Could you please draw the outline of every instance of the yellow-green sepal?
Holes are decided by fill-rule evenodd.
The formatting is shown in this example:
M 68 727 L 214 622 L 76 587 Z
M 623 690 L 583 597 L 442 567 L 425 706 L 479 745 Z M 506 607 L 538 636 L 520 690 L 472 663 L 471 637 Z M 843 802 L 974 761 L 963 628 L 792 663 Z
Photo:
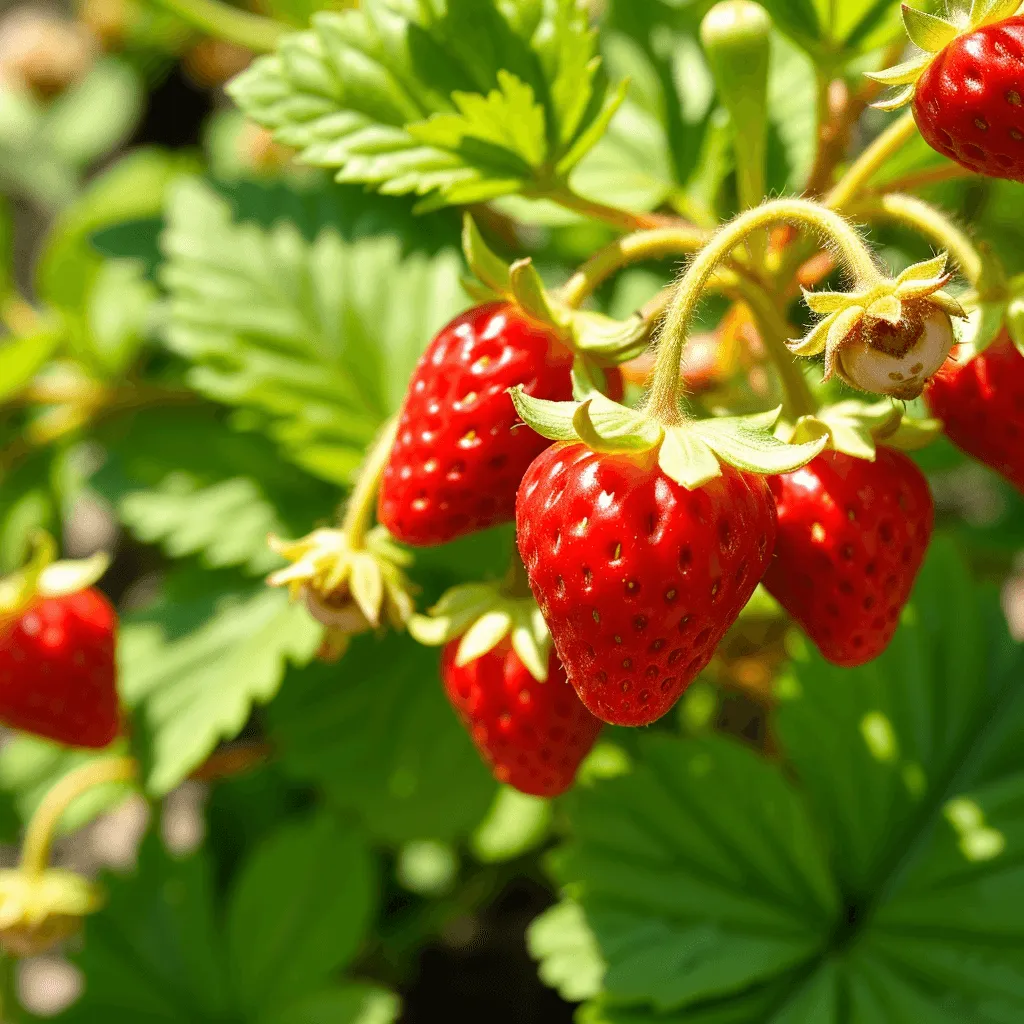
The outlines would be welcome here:
M 804 442 L 817 437 L 824 437 L 828 449 L 868 461 L 875 461 L 878 443 L 905 450 L 914 450 L 926 446 L 941 432 L 941 424 L 938 420 L 910 418 L 901 407 L 890 400 L 868 403 L 854 399 L 828 406 L 811 415 L 801 417 L 788 432 L 790 443 Z M 779 432 L 785 437 L 788 431 L 784 429 Z
M 503 592 L 499 584 L 471 583 L 450 588 L 426 615 L 414 615 L 407 626 L 414 639 L 427 646 L 441 646 L 461 638 L 456 654 L 456 664 L 462 666 L 482 657 L 507 638 L 515 652 L 529 672 L 540 682 L 547 680 L 551 640 L 539 608 L 532 598 L 511 596 Z
M 77 931 L 83 918 L 99 909 L 103 902 L 103 890 L 94 883 L 70 870 L 48 869 L 41 872 L 32 872 L 21 869 L 0 870 L 0 944 L 10 956 L 31 956 L 45 952 Z

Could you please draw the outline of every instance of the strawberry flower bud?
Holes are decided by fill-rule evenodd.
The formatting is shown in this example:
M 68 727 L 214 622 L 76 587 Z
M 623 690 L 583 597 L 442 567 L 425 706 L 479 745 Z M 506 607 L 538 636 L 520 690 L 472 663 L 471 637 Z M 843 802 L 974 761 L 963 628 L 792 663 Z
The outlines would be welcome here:
M 95 884 L 69 870 L 49 869 L 38 873 L 17 869 L 0 871 L 0 945 L 9 956 L 33 956 L 46 952 L 61 941 L 77 932 L 84 916 L 98 909 L 102 902 L 101 892 Z
M 835 374 L 856 389 L 906 400 L 918 397 L 929 380 L 945 362 L 955 341 L 950 317 L 967 318 L 958 300 L 941 290 L 952 276 L 945 272 L 946 255 L 910 267 L 894 280 L 884 280 L 863 290 L 846 293 L 804 293 L 809 308 L 825 317 L 802 339 L 789 344 L 797 355 L 810 356 L 825 353 L 825 380 Z

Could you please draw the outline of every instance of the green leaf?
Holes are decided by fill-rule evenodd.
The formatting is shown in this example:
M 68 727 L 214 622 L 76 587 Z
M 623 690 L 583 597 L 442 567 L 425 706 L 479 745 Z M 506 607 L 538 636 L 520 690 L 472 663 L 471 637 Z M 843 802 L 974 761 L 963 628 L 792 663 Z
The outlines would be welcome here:
M 82 998 L 57 1018 L 62 1024 L 94 1024 L 98 1022 L 145 1021 L 154 1024 L 197 1024 L 232 1018 L 222 950 L 214 915 L 213 888 L 209 865 L 201 853 L 180 861 L 170 857 L 153 834 L 144 841 L 134 874 L 106 877 L 107 906 L 86 920 L 84 943 L 75 958 L 88 979 Z
M 17 395 L 49 360 L 63 340 L 63 325 L 58 322 L 45 324 L 38 330 L 28 335 L 4 339 L 0 344 L 0 402 Z
M 913 43 L 926 52 L 937 53 L 950 43 L 958 34 L 957 26 L 944 19 L 904 4 L 903 17 L 907 33 Z
M 0 750 L 0 789 L 11 795 L 22 823 L 26 823 L 48 791 L 66 775 L 88 763 L 104 760 L 127 753 L 127 743 L 121 739 L 101 752 L 79 750 L 26 734 L 18 734 Z M 119 805 L 135 788 L 122 783 L 112 783 L 92 787 L 73 801 L 61 817 L 60 832 L 71 832 L 86 824 L 98 815 Z
M 770 428 L 778 414 L 774 413 L 761 416 L 717 417 L 698 421 L 688 426 L 721 459 L 742 470 L 765 474 L 790 472 L 804 465 L 822 451 L 828 438 L 820 438 L 794 445 L 782 442 L 772 434 Z
M 113 376 L 123 373 L 134 360 L 148 332 L 151 312 L 157 296 L 156 290 L 146 278 L 143 264 L 135 260 L 114 260 L 106 262 L 99 268 L 88 297 L 86 311 L 90 355 L 106 374 Z
M 236 566 L 260 576 L 281 564 L 266 544 L 269 533 L 287 537 L 300 536 L 331 516 L 338 499 L 335 491 L 282 460 L 273 446 L 260 435 L 232 432 L 208 406 L 172 410 L 149 409 L 109 423 L 98 434 L 106 452 L 106 462 L 90 477 L 90 486 L 114 506 L 121 521 L 143 542 L 160 544 L 171 558 L 199 555 L 206 565 L 216 568 Z
M 484 863 L 498 863 L 519 857 L 541 843 L 547 835 L 551 824 L 552 810 L 550 801 L 518 791 L 507 785 L 498 789 L 491 807 L 470 838 L 470 845 L 476 858 Z
M 666 432 L 660 423 L 644 414 L 613 401 L 598 393 L 581 403 L 573 416 L 573 424 L 581 441 L 595 451 L 610 452 L 642 452 L 657 447 Z
M 422 838 L 451 839 L 465 834 L 482 819 L 496 787 L 445 698 L 438 674 L 438 654 L 400 636 L 390 636 L 383 642 L 371 637 L 357 638 L 341 662 L 335 665 L 316 664 L 290 674 L 277 699 L 266 711 L 272 738 L 279 750 L 284 769 L 299 780 L 315 783 L 333 804 L 358 811 L 372 834 L 393 843 Z
M 279 141 L 299 149 L 304 161 L 337 170 L 337 180 L 370 184 L 385 193 L 429 195 L 431 205 L 479 202 L 505 194 L 550 188 L 553 168 L 563 177 L 597 140 L 616 101 L 604 104 L 605 85 L 594 56 L 596 39 L 582 7 L 573 0 L 515 6 L 491 0 L 444 0 L 434 5 L 397 5 L 381 0 L 367 0 L 358 11 L 314 15 L 311 31 L 285 37 L 275 55 L 261 58 L 227 87 L 230 94 L 249 117 L 274 130 Z
M 823 38 L 822 26 L 814 0 L 765 0 L 762 4 L 769 12 L 778 28 L 792 39 L 798 45 L 812 53 L 816 52 Z
M 692 490 L 721 475 L 720 463 L 711 449 L 698 434 L 687 426 L 667 428 L 658 459 L 659 467 L 664 474 L 682 486 Z
M 162 277 L 170 295 L 167 343 L 191 363 L 190 384 L 216 401 L 245 408 L 264 418 L 265 428 L 292 460 L 316 475 L 337 483 L 347 482 L 379 424 L 400 403 L 410 371 L 429 337 L 462 306 L 458 284 L 459 258 L 451 251 L 430 259 L 415 255 L 402 260 L 400 243 L 393 237 L 367 238 L 348 244 L 332 229 L 323 229 L 311 244 L 287 221 L 269 230 L 233 222 L 229 206 L 205 185 L 192 180 L 180 183 L 171 196 L 163 245 L 167 258 Z
M 531 956 L 539 962 L 539 976 L 544 983 L 557 990 L 565 1001 L 579 1002 L 597 995 L 600 991 L 606 967 L 596 940 L 588 925 L 581 907 L 571 900 L 565 900 L 546 911 L 532 922 L 527 931 L 527 945 Z
M 562 882 L 573 883 L 608 967 L 604 989 L 618 1001 L 649 1003 L 663 1011 L 741 992 L 810 960 L 830 935 L 839 915 L 839 896 L 806 807 L 782 772 L 733 742 L 715 737 L 681 740 L 651 734 L 640 738 L 641 761 L 629 775 L 596 784 L 591 791 L 577 791 L 571 813 L 575 837 L 557 858 L 557 872 Z
M 309 995 L 304 996 L 289 1006 L 267 1018 L 265 1024 L 394 1024 L 401 1012 L 401 1002 L 398 996 L 388 991 L 368 984 L 351 982 Z
M 352 959 L 365 938 L 374 912 L 376 879 L 374 862 L 364 839 L 354 830 L 343 830 L 333 819 L 323 816 L 283 827 L 257 848 L 236 879 L 227 912 L 226 933 L 229 972 L 236 997 L 249 1019 L 279 1019 L 275 1013 L 319 988 Z
M 277 691 L 288 662 L 305 663 L 314 655 L 323 632 L 301 605 L 291 605 L 285 592 L 235 585 L 235 589 L 217 591 L 214 580 L 206 578 L 199 596 L 186 599 L 171 590 L 153 610 L 130 617 L 122 629 L 120 645 L 121 691 L 150 750 L 145 773 L 146 788 L 156 796 L 168 792 L 201 763 L 221 739 L 233 738 L 244 726 L 254 705 L 269 701 Z
M 520 384 L 509 390 L 516 411 L 522 420 L 543 437 L 558 441 L 579 441 L 575 417 L 581 403 L 538 399 L 525 393 Z

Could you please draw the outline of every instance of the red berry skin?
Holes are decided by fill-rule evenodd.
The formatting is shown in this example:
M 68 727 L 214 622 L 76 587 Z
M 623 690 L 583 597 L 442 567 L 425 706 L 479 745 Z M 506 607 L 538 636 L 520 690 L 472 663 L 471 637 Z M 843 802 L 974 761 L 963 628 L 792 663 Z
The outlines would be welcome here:
M 653 457 L 598 454 L 579 444 L 553 446 L 534 460 L 521 485 L 517 503 L 517 540 L 533 592 L 548 624 L 558 654 L 581 700 L 598 718 L 617 725 L 646 725 L 665 714 L 710 660 L 720 640 L 749 599 L 767 567 L 775 541 L 775 508 L 765 479 L 724 466 L 722 476 L 691 492 L 664 476 Z
M 913 102 L 914 117 L 922 135 L 931 147 L 972 171 L 992 177 L 1024 181 L 1024 17 L 1017 16 L 974 30 L 956 38 L 933 60 L 918 81 Z
M 514 519 L 516 489 L 528 465 L 551 442 L 521 423 L 506 389 L 520 384 L 530 396 L 552 400 L 572 399 L 572 354 L 552 333 L 525 316 L 514 304 L 492 303 L 475 307 L 450 322 L 431 342 L 413 375 L 400 416 L 396 441 L 384 472 L 378 504 L 378 519 L 399 541 L 418 546 L 436 545 Z M 611 389 L 621 395 L 621 376 L 614 370 Z
M 849 668 L 869 662 L 882 653 L 892 639 L 926 553 L 934 522 L 934 507 L 926 479 L 913 462 L 901 452 L 879 447 L 874 463 L 837 452 L 824 452 L 802 469 L 770 479 L 778 511 L 778 533 L 773 560 L 763 582 L 768 590 L 803 628 L 828 662 Z
M 73 746 L 95 748 L 106 747 L 119 732 L 119 714 L 116 688 L 115 650 L 116 612 L 97 590 L 90 588 L 65 596 L 38 600 L 16 618 L 0 627 L 0 720 L 8 726 Z
M 554 652 L 550 654 L 547 681 L 536 681 L 506 640 L 484 655 L 461 667 L 455 664 L 460 640 L 454 640 L 442 650 L 441 671 L 446 693 L 485 761 L 489 764 L 497 780 L 528 794 L 553 798 L 571 787 L 580 763 L 593 746 L 602 724 L 581 704 Z
M 954 356 L 930 382 L 924 393 L 932 414 L 943 421 L 946 435 L 958 447 L 972 457 L 996 470 L 1024 494 L 1024 358 L 1006 335 L 974 358 L 961 361 Z

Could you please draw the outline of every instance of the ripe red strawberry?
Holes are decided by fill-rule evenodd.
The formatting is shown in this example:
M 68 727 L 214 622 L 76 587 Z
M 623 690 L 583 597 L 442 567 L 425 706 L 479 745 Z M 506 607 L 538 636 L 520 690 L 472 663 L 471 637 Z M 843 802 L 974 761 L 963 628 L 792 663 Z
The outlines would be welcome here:
M 923 137 L 935 149 L 970 170 L 993 177 L 1024 181 L 1024 17 L 1017 16 L 961 34 L 939 53 L 918 80 L 913 102 L 914 117 Z
M 879 447 L 874 463 L 837 452 L 825 452 L 796 472 L 770 478 L 778 512 L 778 533 L 773 560 L 764 580 L 765 586 L 802 626 L 827 660 L 850 668 L 878 657 L 891 641 L 925 555 L 933 526 L 934 508 L 926 480 L 914 463 L 902 453 Z
M 931 382 L 925 392 L 927 404 L 935 416 L 943 420 L 946 436 L 963 451 L 996 470 L 1024 494 L 1024 358 L 1006 335 L 973 359 L 961 361 L 955 356 Z
M 691 492 L 664 476 L 649 452 L 639 457 L 599 454 L 579 444 L 553 446 L 534 461 L 523 480 L 517 502 L 517 537 L 532 589 L 551 632 L 559 656 L 583 703 L 599 718 L 618 725 L 644 725 L 664 715 L 711 658 L 721 638 L 747 602 L 768 565 L 775 538 L 775 508 L 765 479 L 724 466 L 722 476 Z
M 484 759 L 489 763 L 496 778 L 523 792 L 544 797 L 558 796 L 571 786 L 580 763 L 593 746 L 602 724 L 582 705 L 566 679 L 565 673 L 554 652 L 549 657 L 547 681 L 540 682 L 532 676 L 506 640 L 480 657 L 461 667 L 455 663 L 460 639 L 447 644 L 442 653 L 442 675 L 447 694 Z
M 530 396 L 563 401 L 572 398 L 571 370 L 573 355 L 550 330 L 526 317 L 515 305 L 502 302 L 477 306 L 451 321 L 431 342 L 412 377 L 400 418 L 396 439 L 380 488 L 378 519 L 398 540 L 415 545 L 434 545 L 514 519 L 516 489 L 529 463 L 551 443 L 520 422 L 506 389 L 521 384 Z M 614 384 L 622 385 L 617 371 Z
M 101 748 L 113 741 L 119 730 L 118 702 L 115 684 L 115 646 L 116 612 L 97 590 L 90 588 L 69 595 L 36 600 L 14 618 L 0 624 L 0 721 L 9 726 L 74 746 Z

